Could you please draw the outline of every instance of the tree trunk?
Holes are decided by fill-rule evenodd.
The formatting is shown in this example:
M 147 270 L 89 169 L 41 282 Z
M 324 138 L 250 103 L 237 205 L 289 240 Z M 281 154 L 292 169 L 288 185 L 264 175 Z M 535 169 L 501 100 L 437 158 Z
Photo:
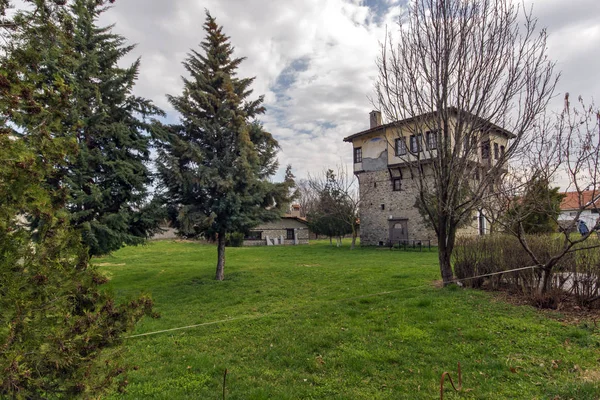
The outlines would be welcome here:
M 454 242 L 454 232 L 449 232 L 446 230 L 444 225 L 441 224 L 438 236 L 438 253 L 441 276 L 443 281 L 443 285 L 446 286 L 453 281 L 453 273 L 451 265 L 451 258 L 453 250 Z
M 330 241 L 330 246 L 333 246 L 332 241 L 332 236 L 329 237 Z
M 539 293 L 542 295 L 546 294 L 549 290 L 551 286 L 552 270 L 552 266 L 548 267 L 544 267 L 543 270 L 542 282 L 539 288 Z
M 219 281 L 224 280 L 224 276 L 225 254 L 225 238 L 226 234 L 224 232 L 220 232 L 218 236 L 218 260 L 215 279 Z
M 352 239 L 351 246 L 351 250 L 355 249 L 355 246 L 357 235 L 356 229 L 353 226 Z

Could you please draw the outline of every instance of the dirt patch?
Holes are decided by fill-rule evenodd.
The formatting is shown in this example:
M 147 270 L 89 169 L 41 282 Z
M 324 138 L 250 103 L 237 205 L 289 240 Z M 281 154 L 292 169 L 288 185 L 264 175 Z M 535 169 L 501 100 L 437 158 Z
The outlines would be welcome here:
M 556 309 L 537 309 L 537 311 L 548 317 L 567 324 L 574 325 L 578 325 L 584 322 L 590 322 L 600 329 L 600 309 L 591 309 L 580 306 L 572 297 L 566 296 L 559 301 Z M 527 305 L 532 305 L 530 299 L 521 293 L 505 289 L 498 291 L 489 291 L 493 296 L 496 301 L 500 301 L 514 305 L 520 306 Z
M 432 282 L 431 281 L 431 285 L 436 288 L 440 289 L 443 288 L 443 280 L 436 280 Z
M 589 382 L 593 383 L 600 382 L 600 371 L 598 370 L 586 370 L 581 372 L 581 379 L 585 382 Z

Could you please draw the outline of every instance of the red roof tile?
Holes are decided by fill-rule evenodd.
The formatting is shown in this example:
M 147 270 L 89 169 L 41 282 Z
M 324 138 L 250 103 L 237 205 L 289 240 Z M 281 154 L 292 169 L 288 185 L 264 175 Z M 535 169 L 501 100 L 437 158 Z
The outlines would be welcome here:
M 561 202 L 561 210 L 570 210 L 579 209 L 585 206 L 586 209 L 600 208 L 600 191 L 596 190 L 587 190 L 589 191 L 575 192 L 568 192 L 564 193 L 565 196 Z

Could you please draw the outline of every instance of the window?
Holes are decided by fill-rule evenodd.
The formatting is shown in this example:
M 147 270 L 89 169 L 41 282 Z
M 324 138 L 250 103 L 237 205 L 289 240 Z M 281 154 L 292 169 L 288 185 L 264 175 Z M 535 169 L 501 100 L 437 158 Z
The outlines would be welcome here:
M 294 229 L 286 229 L 286 239 L 289 240 L 294 240 Z
M 401 191 L 401 179 L 399 178 L 395 178 L 392 180 L 393 186 L 393 191 Z
M 407 154 L 406 141 L 404 137 L 395 140 L 395 150 L 396 156 L 400 156 L 405 155 Z
M 417 134 L 419 135 L 411 135 L 410 138 L 410 151 L 413 153 L 417 153 L 421 151 L 422 149 L 422 134 Z
M 361 163 L 362 161 L 362 148 L 360 147 L 356 148 L 354 148 L 354 163 Z
M 500 154 L 503 159 L 505 155 L 505 146 L 500 146 Z
M 385 204 L 381 204 L 381 210 L 384 211 L 385 209 Z
M 437 149 L 437 131 L 430 131 L 426 133 L 427 147 L 430 151 L 431 150 Z
M 245 237 L 246 240 L 262 240 L 262 231 L 250 231 Z
M 494 143 L 494 159 L 498 160 L 499 158 L 499 147 L 498 143 Z
M 482 155 L 482 159 L 488 159 L 490 154 L 490 142 L 488 141 L 486 141 L 482 143 L 481 149 Z

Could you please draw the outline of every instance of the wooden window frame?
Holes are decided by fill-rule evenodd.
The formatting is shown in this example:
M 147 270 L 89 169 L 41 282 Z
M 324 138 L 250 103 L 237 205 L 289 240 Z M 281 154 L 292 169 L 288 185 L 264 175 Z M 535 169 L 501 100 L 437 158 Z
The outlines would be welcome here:
M 423 135 L 421 134 L 417 134 L 415 135 L 411 135 L 410 138 L 410 152 L 416 154 L 422 151 L 422 143 Z
M 287 228 L 289 229 L 286 229 L 286 240 L 294 240 L 294 231 L 293 227 L 292 229 Z
M 426 132 L 426 145 L 428 150 L 436 150 L 438 147 L 437 139 L 438 137 L 438 132 L 434 130 L 435 131 L 430 131 Z
M 489 159 L 490 157 L 490 141 L 488 140 L 481 143 L 481 158 L 484 159 Z
M 395 139 L 395 155 L 398 156 L 403 156 L 407 154 L 408 150 L 406 144 L 406 137 L 401 137 L 403 138 L 399 138 Z M 402 146 L 398 147 L 401 142 Z
M 355 148 L 354 149 L 353 157 L 354 159 L 354 163 L 362 163 L 362 147 L 357 147 Z

